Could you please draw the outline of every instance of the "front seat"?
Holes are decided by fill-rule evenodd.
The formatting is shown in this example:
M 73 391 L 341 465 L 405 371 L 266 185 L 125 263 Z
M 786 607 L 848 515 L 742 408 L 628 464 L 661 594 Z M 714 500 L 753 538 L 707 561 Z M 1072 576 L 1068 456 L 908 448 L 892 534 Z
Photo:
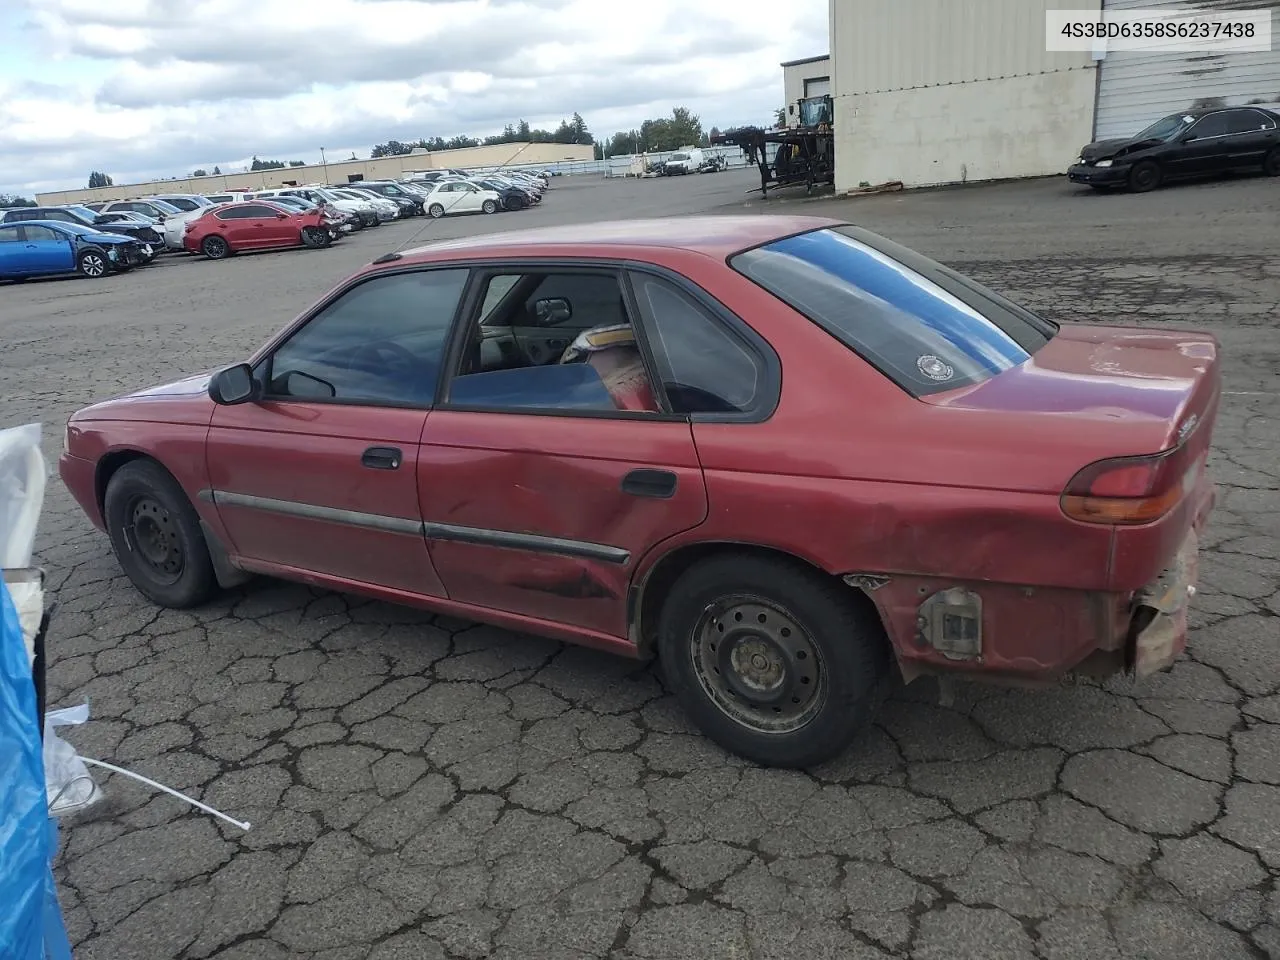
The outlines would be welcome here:
M 617 409 L 658 413 L 659 407 L 632 328 L 628 323 L 617 323 L 590 328 L 582 331 L 562 354 L 559 363 L 584 363 L 592 367 L 600 377 Z

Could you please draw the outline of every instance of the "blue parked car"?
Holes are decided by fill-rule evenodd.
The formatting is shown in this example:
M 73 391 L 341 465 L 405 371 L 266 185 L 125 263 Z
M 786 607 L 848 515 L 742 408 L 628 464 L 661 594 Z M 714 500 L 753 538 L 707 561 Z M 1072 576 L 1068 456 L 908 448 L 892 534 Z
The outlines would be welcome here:
M 92 227 L 57 221 L 26 221 L 15 223 L 0 223 L 0 280 L 20 280 L 30 277 L 77 273 L 88 278 L 100 278 L 111 272 L 128 270 L 146 260 L 141 244 L 132 237 L 104 232 Z

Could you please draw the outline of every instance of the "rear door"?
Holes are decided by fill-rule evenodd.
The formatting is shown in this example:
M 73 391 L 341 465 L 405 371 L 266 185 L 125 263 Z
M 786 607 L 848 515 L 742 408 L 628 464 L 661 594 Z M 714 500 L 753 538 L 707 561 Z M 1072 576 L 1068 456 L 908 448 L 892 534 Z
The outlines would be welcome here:
M 9 223 L 0 224 L 0 276 L 11 277 L 24 275 L 27 271 L 27 265 L 29 258 L 22 226 L 18 223 Z
M 1276 124 L 1266 115 L 1250 108 L 1228 111 L 1228 136 L 1229 148 L 1228 161 L 1232 167 L 1253 167 L 1261 165 L 1267 152 L 1278 142 Z
M 703 523 L 709 507 L 688 417 L 671 413 L 654 387 L 656 381 L 626 302 L 621 269 L 528 261 L 497 267 L 480 274 L 469 304 L 443 402 L 427 419 L 418 469 L 420 499 L 433 561 L 451 598 L 465 604 L 569 626 L 606 638 L 626 638 L 628 590 L 633 572 L 646 553 L 669 538 Z M 581 335 L 585 346 L 576 363 L 560 363 L 561 352 L 546 350 L 532 356 L 527 347 L 544 339 L 545 329 L 527 337 L 525 308 L 538 294 L 555 291 L 563 315 L 557 335 L 571 342 Z

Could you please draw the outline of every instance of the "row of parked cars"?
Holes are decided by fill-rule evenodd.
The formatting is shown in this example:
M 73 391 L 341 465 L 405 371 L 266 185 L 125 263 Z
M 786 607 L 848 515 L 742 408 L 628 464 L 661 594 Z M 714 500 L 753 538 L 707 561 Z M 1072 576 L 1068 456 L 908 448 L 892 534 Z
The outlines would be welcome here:
M 258 190 L 236 190 L 215 194 L 163 194 L 131 199 L 47 207 L 14 208 L 0 214 L 0 280 L 23 280 L 29 277 L 65 274 L 95 278 L 149 264 L 163 252 L 186 252 L 220 260 L 239 251 L 283 247 L 324 247 L 347 234 L 411 216 L 439 217 L 472 213 L 488 214 L 525 209 L 540 203 L 550 181 L 550 174 L 519 171 L 472 172 L 450 169 L 420 174 L 404 180 L 361 181 L 336 185 L 309 184 Z

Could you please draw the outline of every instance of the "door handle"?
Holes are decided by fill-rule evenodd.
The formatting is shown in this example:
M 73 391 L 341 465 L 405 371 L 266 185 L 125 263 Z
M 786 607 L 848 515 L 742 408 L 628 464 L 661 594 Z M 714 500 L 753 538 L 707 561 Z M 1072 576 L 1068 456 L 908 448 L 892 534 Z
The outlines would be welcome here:
M 399 448 L 391 447 L 370 447 L 364 451 L 361 460 L 362 466 L 373 469 L 390 470 L 398 469 L 402 462 L 402 453 Z
M 661 499 L 668 499 L 674 496 L 677 486 L 677 476 L 673 472 L 655 469 L 636 469 L 625 475 L 621 483 L 621 491 L 629 495 Z

